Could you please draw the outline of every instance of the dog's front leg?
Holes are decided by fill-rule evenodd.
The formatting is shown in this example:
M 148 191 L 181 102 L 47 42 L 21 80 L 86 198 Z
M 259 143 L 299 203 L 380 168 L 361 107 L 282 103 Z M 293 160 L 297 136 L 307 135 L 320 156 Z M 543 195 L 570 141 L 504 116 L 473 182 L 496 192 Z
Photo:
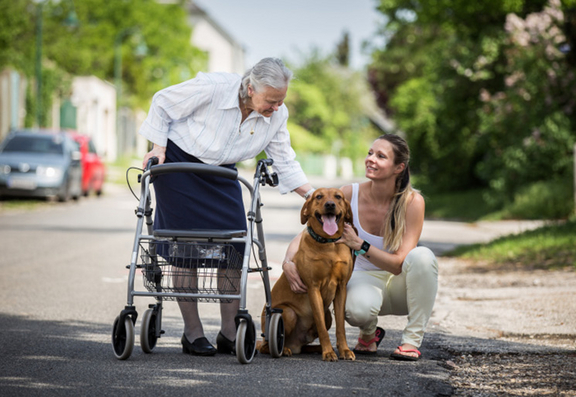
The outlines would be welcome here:
M 346 285 L 340 284 L 336 292 L 335 298 L 333 303 L 334 307 L 336 326 L 337 348 L 341 359 L 350 360 L 355 360 L 355 354 L 350 350 L 346 340 L 345 327 L 345 315 L 346 289 Z
M 337 361 L 338 358 L 332 347 L 327 329 L 326 328 L 323 300 L 319 289 L 314 287 L 314 288 L 308 290 L 308 293 L 315 323 L 318 332 L 318 336 L 322 350 L 322 359 L 325 361 Z

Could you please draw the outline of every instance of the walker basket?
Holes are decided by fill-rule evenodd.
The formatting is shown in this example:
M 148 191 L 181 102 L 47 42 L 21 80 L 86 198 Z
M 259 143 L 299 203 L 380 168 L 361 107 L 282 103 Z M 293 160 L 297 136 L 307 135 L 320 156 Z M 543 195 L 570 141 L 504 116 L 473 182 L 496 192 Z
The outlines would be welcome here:
M 184 294 L 176 297 L 170 296 L 165 298 L 170 300 L 212 302 L 218 301 L 229 302 L 233 300 L 214 296 L 218 295 L 236 295 L 240 293 L 240 281 L 242 269 L 242 257 L 232 244 L 186 241 L 164 240 L 153 240 L 146 243 L 140 243 L 142 264 L 140 264 L 145 288 L 151 292 L 158 292 L 160 296 L 165 293 L 175 293 Z

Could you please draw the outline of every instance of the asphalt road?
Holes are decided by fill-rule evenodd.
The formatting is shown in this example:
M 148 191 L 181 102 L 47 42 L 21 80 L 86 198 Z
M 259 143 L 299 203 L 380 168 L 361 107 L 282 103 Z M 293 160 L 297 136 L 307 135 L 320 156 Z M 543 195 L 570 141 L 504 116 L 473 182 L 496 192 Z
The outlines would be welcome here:
M 216 395 L 221 396 L 315 396 L 325 393 L 336 396 L 427 396 L 450 395 L 449 372 L 443 364 L 451 355 L 435 335 L 426 338 L 422 350 L 424 358 L 415 364 L 389 360 L 389 355 L 398 343 L 405 319 L 399 318 L 385 323 L 387 334 L 376 357 L 359 357 L 353 362 L 324 363 L 319 355 L 304 355 L 274 359 L 266 355 L 257 355 L 251 364 L 241 365 L 235 356 L 195 357 L 181 354 L 182 321 L 176 304 L 167 301 L 164 308 L 163 327 L 165 332 L 151 355 L 143 353 L 139 346 L 139 321 L 136 327 L 136 345 L 130 359 L 121 362 L 114 357 L 110 341 L 112 322 L 126 303 L 127 273 L 135 231 L 137 202 L 126 188 L 109 187 L 105 195 L 68 203 L 49 203 L 31 211 L 0 211 L 0 299 L 3 304 L 0 310 L 0 396 L 98 396 L 107 395 L 152 396 Z M 301 230 L 299 215 L 302 199 L 292 194 L 282 196 L 274 189 L 264 188 L 262 192 L 264 227 L 272 281 L 280 275 L 280 263 L 289 240 Z M 496 229 L 491 225 L 470 225 L 445 222 L 426 222 L 422 240 L 439 254 L 457 244 L 488 240 L 497 235 L 534 226 L 529 224 L 502 224 Z M 258 327 L 264 300 L 264 289 L 259 275 L 251 275 L 248 284 L 248 308 Z M 217 303 L 200 304 L 207 338 L 215 343 L 220 323 Z M 136 298 L 137 311 L 142 314 L 152 299 Z M 358 335 L 355 329 L 347 327 L 348 344 L 354 346 Z M 341 186 L 340 181 L 334 181 L 331 186 Z M 457 343 L 459 336 L 453 335 L 451 339 Z

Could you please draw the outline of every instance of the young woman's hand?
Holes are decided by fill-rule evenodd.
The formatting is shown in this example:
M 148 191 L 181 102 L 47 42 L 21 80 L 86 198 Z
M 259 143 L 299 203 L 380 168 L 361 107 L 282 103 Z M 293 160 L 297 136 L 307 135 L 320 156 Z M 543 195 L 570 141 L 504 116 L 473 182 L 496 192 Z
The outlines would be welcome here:
M 348 223 L 345 223 L 343 233 L 341 239 L 337 242 L 345 244 L 350 248 L 356 250 L 360 250 L 362 245 L 363 241 L 357 234 L 352 225 Z

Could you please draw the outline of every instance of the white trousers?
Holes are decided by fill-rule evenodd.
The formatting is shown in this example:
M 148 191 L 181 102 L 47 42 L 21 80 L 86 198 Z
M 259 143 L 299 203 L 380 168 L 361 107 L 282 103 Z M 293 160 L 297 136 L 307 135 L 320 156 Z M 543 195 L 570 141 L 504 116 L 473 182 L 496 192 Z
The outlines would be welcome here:
M 407 324 L 403 332 L 401 344 L 407 343 L 420 348 L 428 321 L 432 313 L 438 286 L 438 264 L 435 256 L 430 249 L 423 247 L 417 247 L 408 253 L 402 265 L 402 273 L 396 276 L 386 271 L 354 271 L 347 285 L 346 320 L 350 325 L 359 327 L 362 334 L 369 335 L 375 333 L 378 322 L 378 316 L 391 315 L 407 315 Z

